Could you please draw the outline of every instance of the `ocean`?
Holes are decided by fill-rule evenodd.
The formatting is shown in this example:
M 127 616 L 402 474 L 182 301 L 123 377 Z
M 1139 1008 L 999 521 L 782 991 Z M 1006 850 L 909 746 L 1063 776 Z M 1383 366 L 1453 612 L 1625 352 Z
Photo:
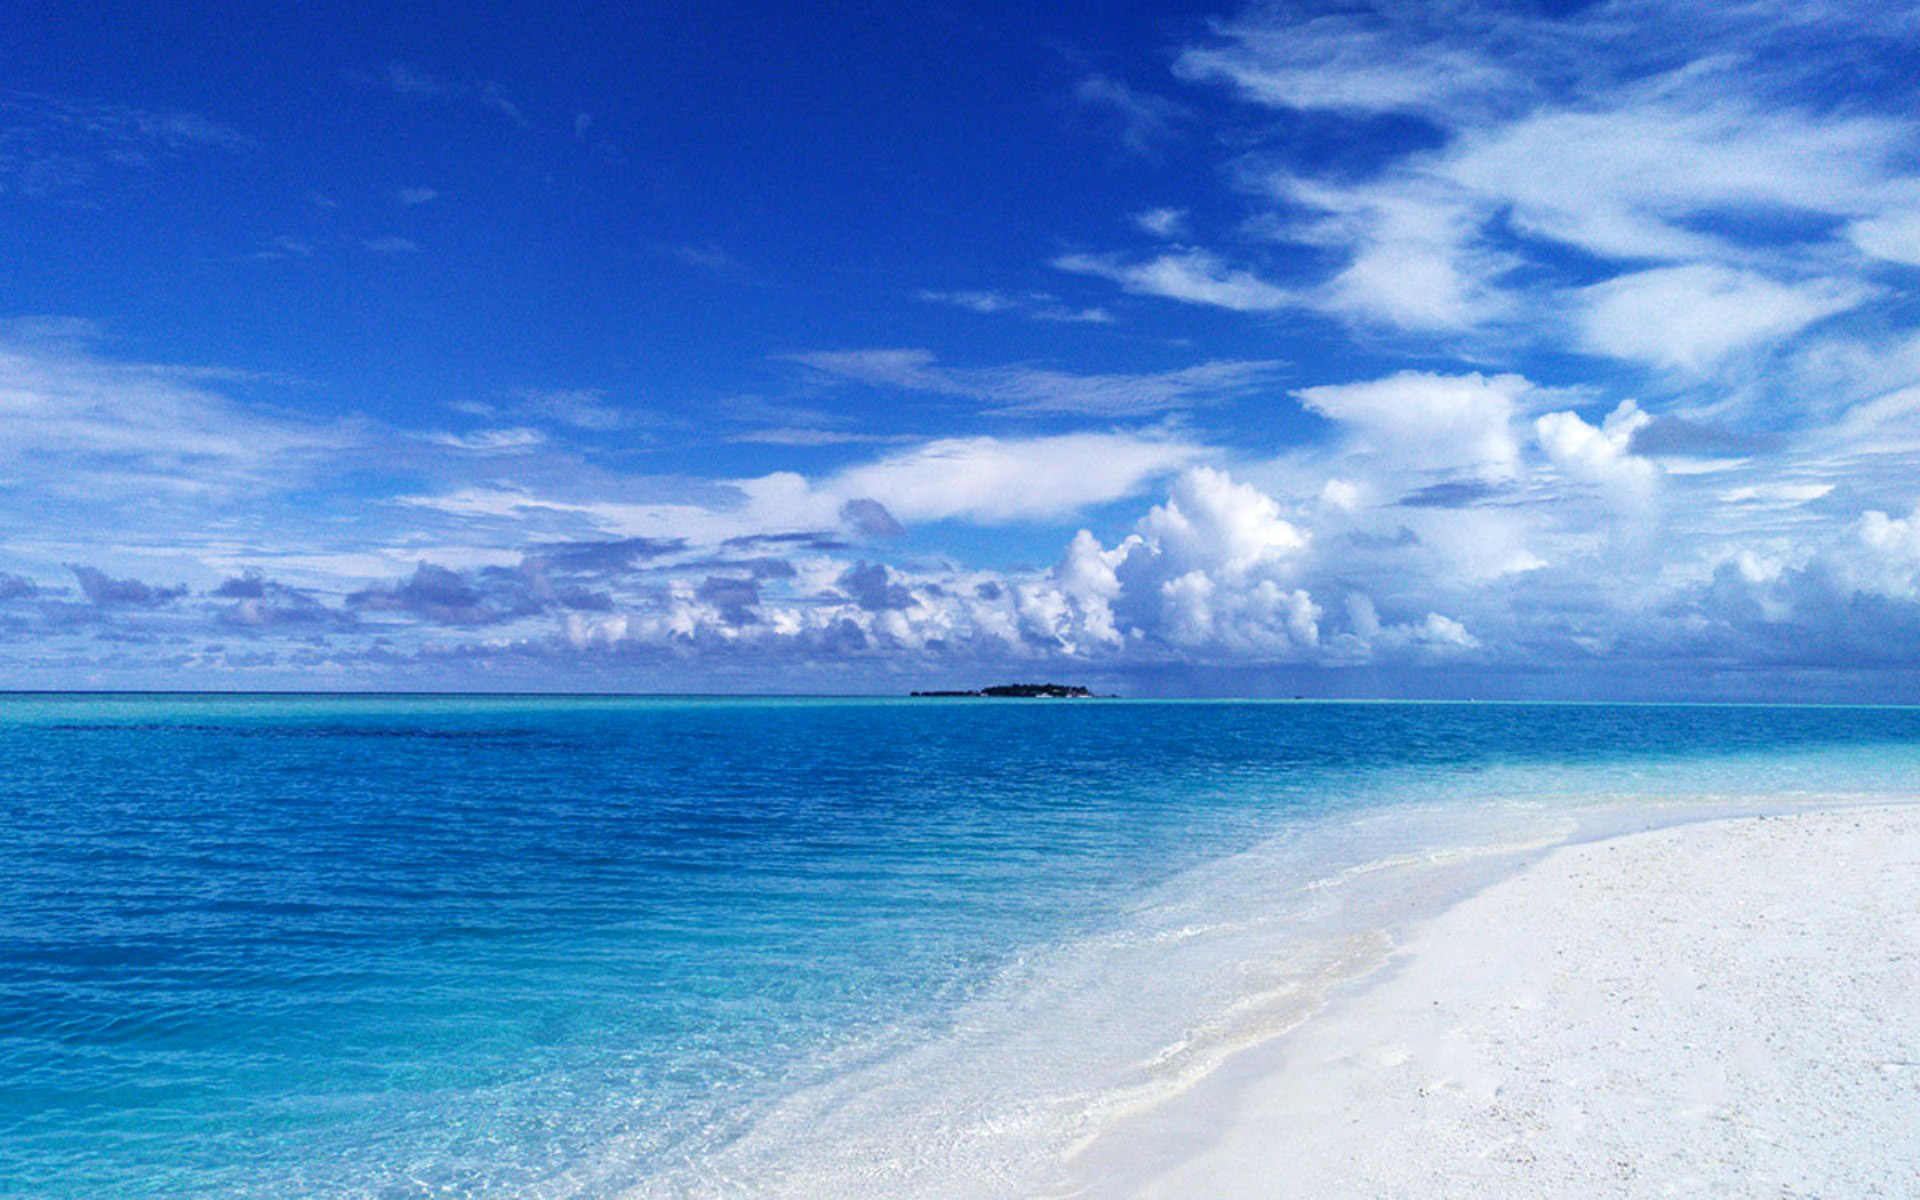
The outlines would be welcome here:
M 1044 1190 L 1073 1148 L 1104 1120 L 1180 1090 L 1236 1048 L 1298 1022 L 1334 983 L 1381 961 L 1390 929 L 1560 839 L 1627 825 L 1920 793 L 1920 710 L 1904 708 L 836 699 L 95 695 L 0 696 L 0 1195 L 285 1197 L 1023 1194 Z

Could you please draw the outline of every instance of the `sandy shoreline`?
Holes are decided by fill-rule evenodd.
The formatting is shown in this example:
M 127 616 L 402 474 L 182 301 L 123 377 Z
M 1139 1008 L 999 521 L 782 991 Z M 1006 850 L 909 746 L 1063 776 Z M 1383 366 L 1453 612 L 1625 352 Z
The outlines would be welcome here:
M 1920 806 L 1863 808 L 1705 822 L 1564 847 L 1414 929 L 1385 969 L 1343 990 L 1325 1011 L 1289 1035 L 1240 1054 L 1190 1092 L 1111 1126 L 1075 1159 L 1071 1194 L 1093 1196 L 1920 1196 Z

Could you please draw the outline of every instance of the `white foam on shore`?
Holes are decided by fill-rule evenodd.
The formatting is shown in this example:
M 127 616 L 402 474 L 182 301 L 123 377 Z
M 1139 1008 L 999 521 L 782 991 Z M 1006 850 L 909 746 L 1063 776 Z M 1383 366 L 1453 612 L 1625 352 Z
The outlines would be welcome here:
M 1416 927 L 1385 970 L 1353 983 L 1316 1019 L 1244 1056 L 1183 1097 L 1102 1131 L 1059 1194 L 1082 1196 L 1544 1197 L 1920 1195 L 1920 803 L 1866 808 L 1837 799 L 1823 811 L 1723 820 L 1569 845 Z
M 1767 802 L 1715 795 L 1680 804 L 1634 800 L 1581 807 L 1578 817 L 1559 804 L 1480 798 L 1470 803 L 1386 806 L 1295 829 L 1257 847 L 1187 873 L 1150 894 L 1118 929 L 1018 960 L 936 1036 L 889 1048 L 847 1048 L 844 1060 L 761 1115 L 746 1134 L 713 1155 L 646 1179 L 630 1195 L 883 1196 L 1031 1195 L 1071 1190 L 1081 1151 L 1107 1131 L 1161 1108 L 1201 1085 L 1232 1058 L 1302 1026 L 1342 986 L 1387 963 L 1396 933 L 1434 915 L 1560 845 L 1614 826 L 1642 827 L 1756 809 Z
M 1740 814 L 1868 801 L 1874 797 L 1693 794 L 1679 798 L 1517 787 L 1544 777 L 1480 779 L 1472 796 L 1388 803 L 1302 821 L 1243 853 L 1207 863 L 1154 889 L 1110 929 L 1019 957 L 935 1031 L 845 1047 L 796 1074 L 794 1086 L 728 1143 L 671 1165 L 653 1161 L 638 1181 L 621 1145 L 549 1182 L 540 1196 L 1017 1196 L 1078 1194 L 1090 1176 L 1111 1170 L 1114 1131 L 1139 1130 L 1214 1090 L 1238 1066 L 1317 1023 L 1314 1018 L 1359 981 L 1378 977 L 1407 933 L 1561 847 L 1627 831 Z

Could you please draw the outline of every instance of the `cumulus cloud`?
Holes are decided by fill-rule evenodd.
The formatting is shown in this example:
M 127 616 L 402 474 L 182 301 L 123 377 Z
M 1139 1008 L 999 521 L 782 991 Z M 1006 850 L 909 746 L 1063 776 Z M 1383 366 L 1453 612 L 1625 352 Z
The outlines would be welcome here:
M 537 544 L 529 548 L 528 557 L 544 565 L 571 572 L 590 574 L 618 573 L 632 569 L 637 565 L 687 550 L 686 538 L 668 538 L 628 537 L 619 539 L 564 542 Z
M 187 594 L 189 590 L 185 585 L 161 586 L 130 578 L 114 578 L 95 567 L 68 562 L 67 568 L 73 574 L 88 602 L 101 608 L 159 608 L 171 604 Z
M 1084 529 L 1072 538 L 1048 572 L 1002 575 L 956 567 L 910 570 L 882 562 L 829 558 L 802 565 L 767 588 L 742 572 L 671 581 L 649 600 L 600 617 L 568 617 L 568 646 L 625 651 L 651 643 L 683 653 L 945 655 L 970 660 L 1055 658 L 1116 665 L 1195 661 L 1248 664 L 1355 662 L 1377 656 L 1425 662 L 1478 649 L 1478 643 L 1459 621 L 1427 610 L 1397 622 L 1382 621 L 1372 599 L 1349 597 L 1333 621 L 1313 593 L 1312 535 L 1288 514 L 1276 496 L 1204 466 L 1183 472 L 1123 538 L 1110 547 Z
M 919 292 L 971 337 L 992 320 L 1107 322 L 1100 293 L 1172 300 L 1116 302 L 1128 326 L 1060 342 L 1063 356 L 1109 342 L 1116 357 L 972 365 L 926 348 L 861 347 L 796 354 L 787 394 L 715 404 L 732 429 L 728 477 L 638 474 L 619 449 L 690 450 L 667 418 L 595 391 L 522 393 L 456 408 L 474 421 L 443 430 L 298 418 L 303 386 L 185 366 L 112 362 L 84 322 L 0 325 L 0 564 L 5 636 L 71 663 L 162 662 L 163 647 L 244 635 L 249 654 L 365 680 L 399 662 L 543 671 L 545 684 L 595 670 L 629 685 L 669 668 L 760 684 L 916 674 L 1361 668 L 1388 689 L 1400 670 L 1487 670 L 1518 690 L 1583 676 L 1613 687 L 1771 688 L 1778 679 L 1920 682 L 1920 348 L 1909 309 L 1920 253 L 1912 5 L 1325 3 L 1249 7 L 1172 50 L 1174 101 L 1108 76 L 1082 80 L 1076 104 L 1125 148 L 1157 154 L 1181 135 L 1220 169 L 1163 173 L 1103 219 L 1111 245 L 1058 229 L 1060 298 L 1016 277 Z M 73 149 L 116 145 L 141 159 L 246 146 L 192 121 L 74 110 L 62 152 L 0 164 L 0 187 L 99 170 Z M 521 124 L 528 117 L 500 88 L 395 64 L 369 83 Z M 703 270 L 738 269 L 718 246 L 657 248 Z M 1229 339 L 1175 361 L 1169 347 L 1218 328 Z M 29 578 L 71 559 L 71 586 Z
M 736 626 L 756 623 L 759 619 L 757 610 L 760 603 L 759 585 L 753 576 L 708 575 L 700 583 L 694 593 L 697 600 L 714 608 L 724 622 Z
M 892 571 L 884 564 L 861 561 L 849 568 L 838 577 L 838 585 L 862 608 L 872 612 L 883 612 L 911 607 L 915 602 L 912 592 L 896 579 Z
M 1634 438 L 1652 420 L 1631 401 L 1622 401 L 1597 428 L 1572 411 L 1552 412 L 1535 419 L 1534 430 L 1549 460 L 1570 478 L 1599 486 L 1627 499 L 1644 499 L 1657 480 L 1658 468 L 1650 461 L 1633 453 Z
M 847 501 L 841 505 L 838 515 L 844 524 L 860 534 L 876 537 L 897 537 L 905 534 L 905 529 L 879 501 L 864 497 L 858 497 Z
M 353 624 L 352 614 L 328 606 L 309 592 L 269 578 L 255 568 L 236 576 L 229 577 L 208 594 L 224 603 L 216 607 L 217 619 L 221 624 L 241 630 L 264 630 Z
M 1181 475 L 1165 503 L 1153 508 L 1116 552 L 1112 570 L 1119 587 L 1111 602 L 1121 632 L 1154 638 L 1190 649 L 1227 649 L 1273 655 L 1304 651 L 1318 644 L 1320 609 L 1303 588 L 1289 585 L 1289 559 L 1306 546 L 1308 536 L 1282 516 L 1277 502 L 1255 488 L 1204 466 Z
M 1892 620 L 1913 600 L 1912 519 L 1871 512 L 1836 531 L 1812 507 L 1834 494 L 1814 451 L 1768 445 L 1716 473 L 1670 475 L 1641 451 L 1655 420 L 1631 401 L 1598 416 L 1517 375 L 1406 373 L 1300 390 L 1300 403 L 1329 421 L 1329 436 L 1258 468 L 1260 484 L 1203 463 L 1218 452 L 1157 436 L 1083 435 L 1033 439 L 938 439 L 816 477 L 780 474 L 738 481 L 736 508 L 599 508 L 593 515 L 615 525 L 648 517 L 680 534 L 532 547 L 520 569 L 427 569 L 349 597 L 352 611 L 447 629 L 494 627 L 577 654 L 671 654 L 677 662 L 1057 662 L 1120 671 L 1168 664 L 1422 669 L 1451 662 L 1520 668 L 1699 652 L 1701 664 L 1726 660 L 1742 637 L 1777 658 L 1802 624 L 1866 605 Z M 1081 529 L 1048 569 L 999 571 L 851 556 L 830 530 L 881 538 L 905 521 L 1056 521 L 1089 503 L 1107 503 L 1164 480 L 1167 492 L 1111 541 Z M 570 603 L 560 589 L 590 577 L 608 588 Z M 1775 545 L 1773 552 L 1727 556 L 1730 538 Z M 1690 446 L 1715 430 L 1674 417 Z M 1044 494 L 1052 476 L 1072 482 L 1071 494 Z M 509 510 L 542 502 L 514 492 Z
M 1893 517 L 1882 511 L 1873 510 L 1862 514 L 1857 530 L 1861 553 L 1854 561 L 1863 584 L 1885 595 L 1907 599 L 1920 599 L 1920 505 L 1913 512 L 1904 517 Z
M 441 624 L 458 625 L 483 625 L 503 619 L 505 614 L 493 605 L 459 573 L 435 564 L 421 562 L 409 578 L 394 584 L 363 588 L 347 597 L 349 607 L 371 613 L 403 613 Z

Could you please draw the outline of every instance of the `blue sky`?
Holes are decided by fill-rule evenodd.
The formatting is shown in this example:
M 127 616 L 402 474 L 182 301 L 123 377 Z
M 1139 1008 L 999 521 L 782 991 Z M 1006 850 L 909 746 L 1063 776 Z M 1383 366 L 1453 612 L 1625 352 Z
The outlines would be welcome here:
M 1139 693 L 1920 699 L 1920 163 L 1913 4 L 1448 2 L 1317 5 L 843 5 L 790 13 L 715 3 L 485 17 L 451 4 L 340 15 L 264 6 L 15 6 L 0 79 L 0 686 L 890 691 L 1043 676 Z

